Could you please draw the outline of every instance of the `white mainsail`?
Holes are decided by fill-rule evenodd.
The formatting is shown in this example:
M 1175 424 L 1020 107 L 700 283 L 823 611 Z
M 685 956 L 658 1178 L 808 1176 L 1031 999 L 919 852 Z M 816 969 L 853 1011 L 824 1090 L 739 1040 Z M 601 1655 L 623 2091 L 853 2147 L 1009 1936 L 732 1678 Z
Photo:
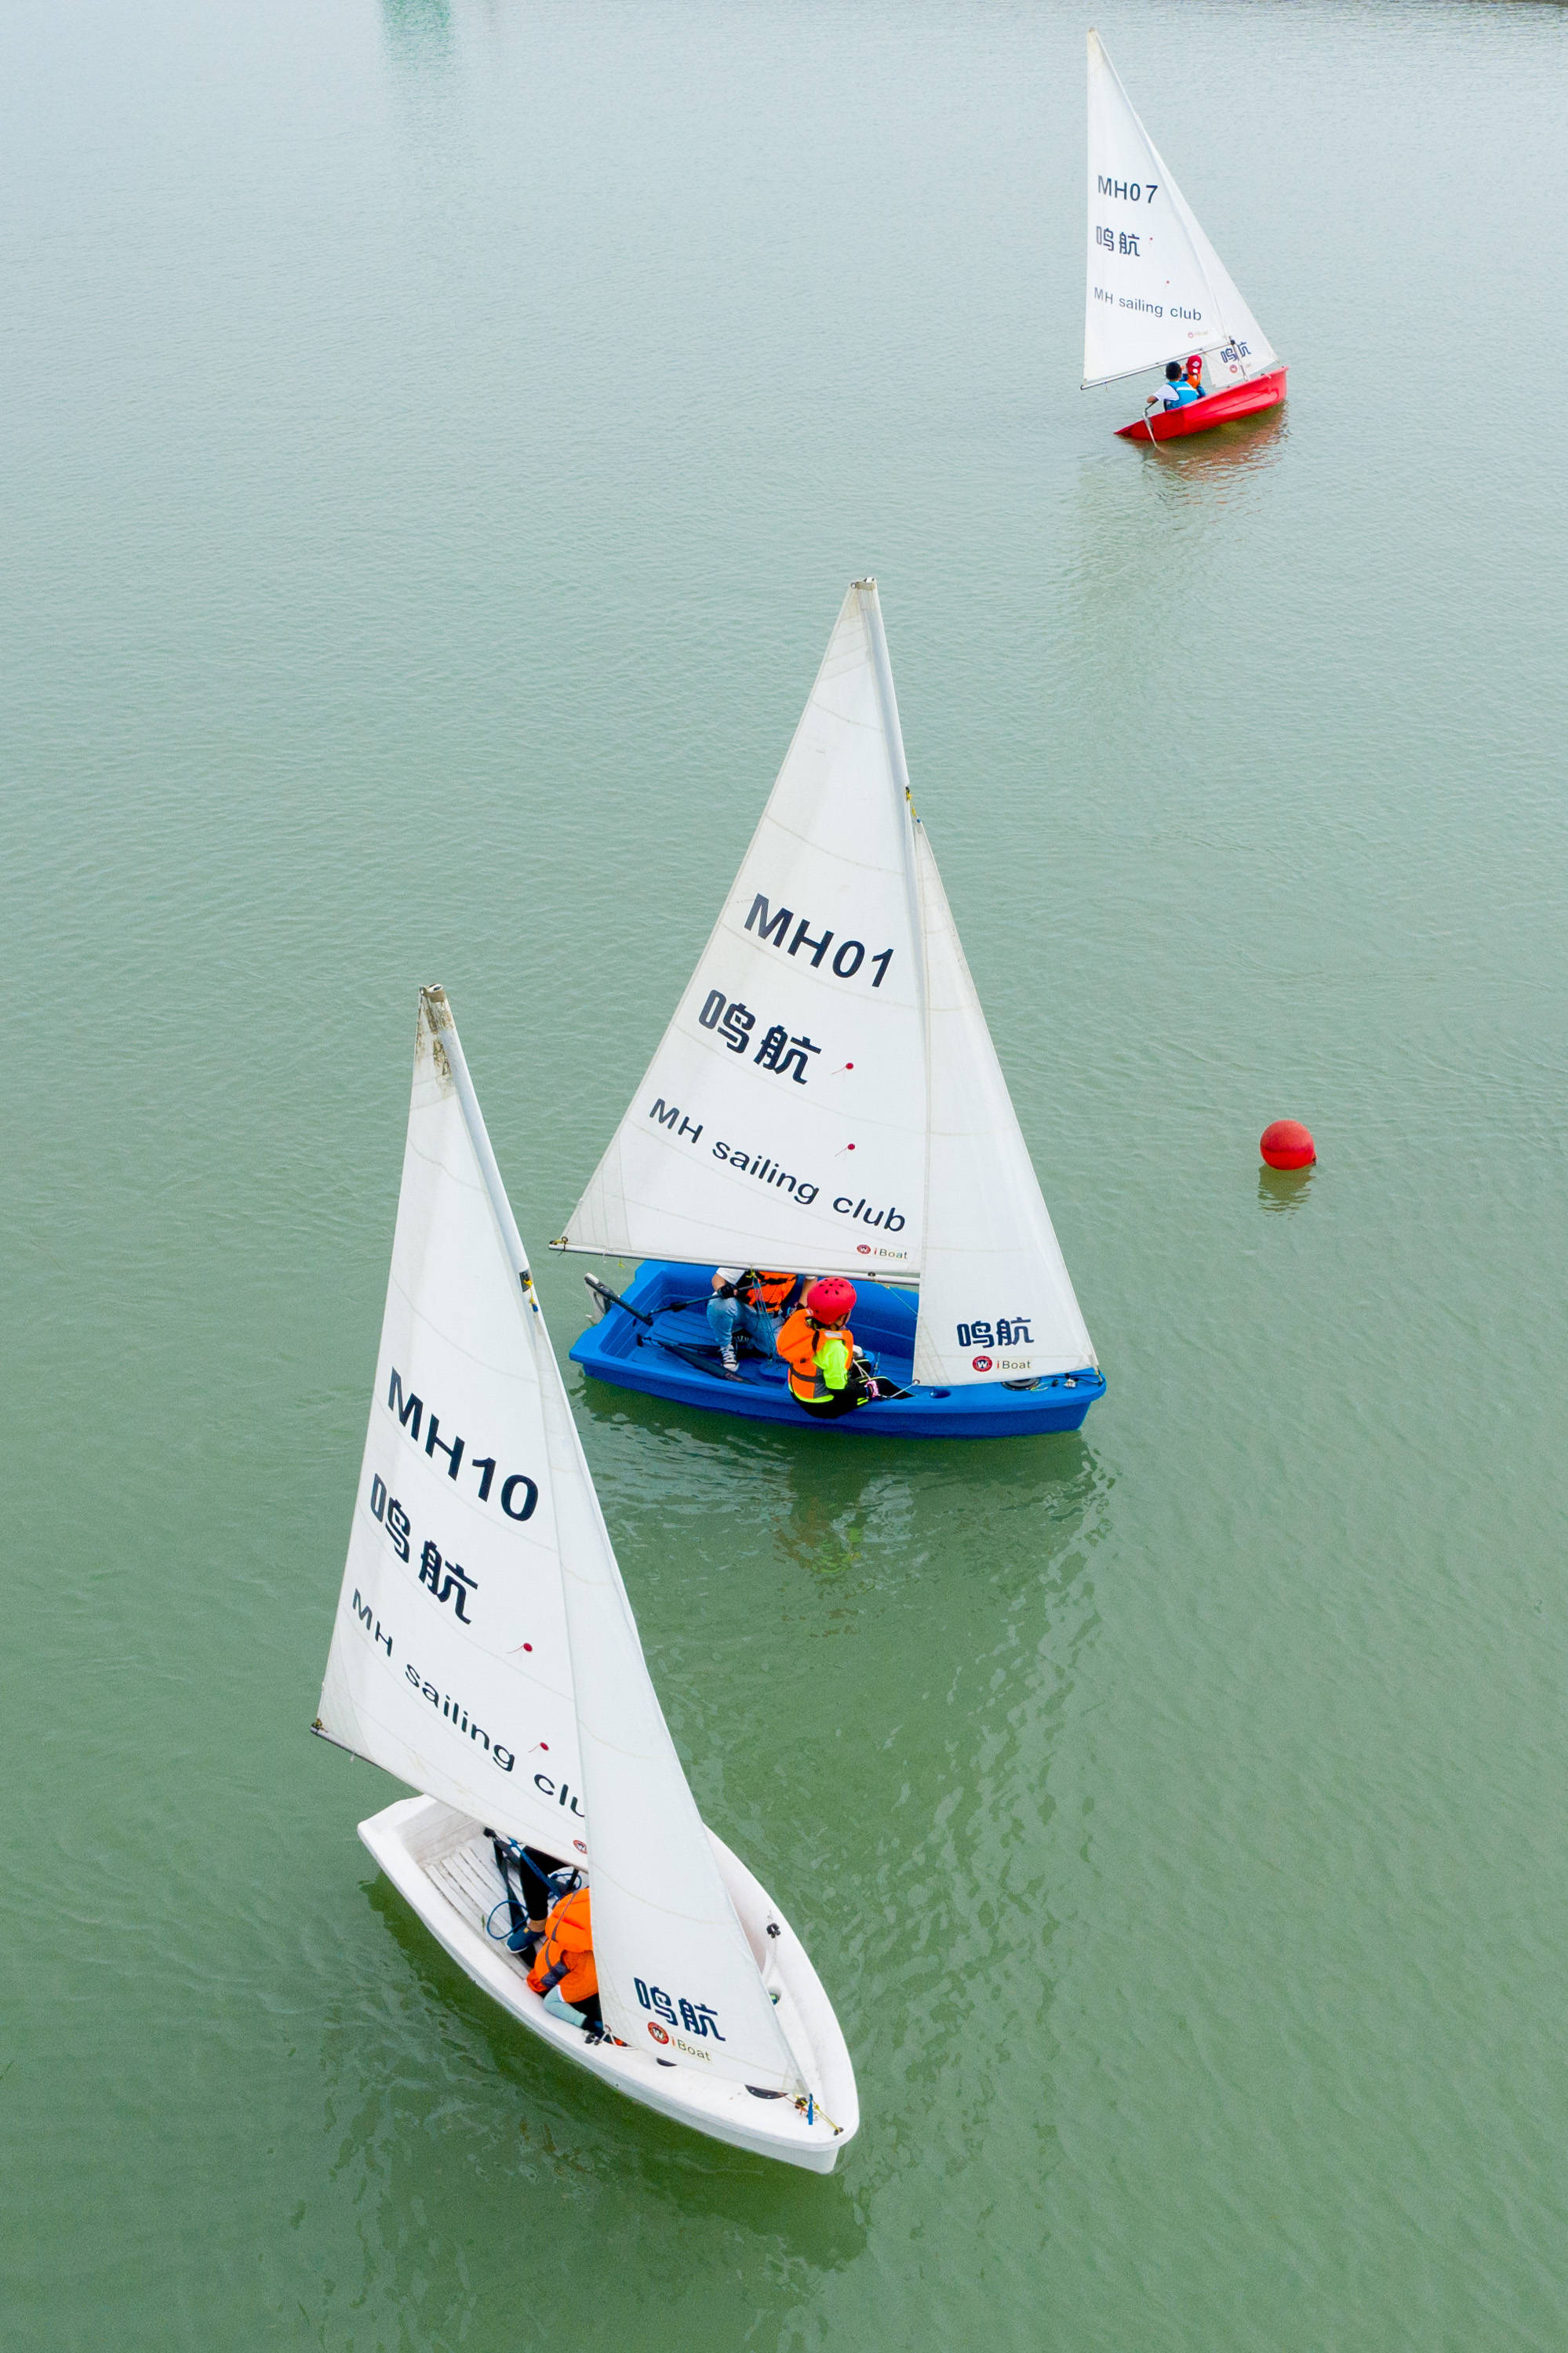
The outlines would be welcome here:
M 556 1376 L 509 1213 L 504 1229 L 438 1029 L 445 1002 L 433 991 L 421 997 L 405 1159 L 376 1382 L 341 1596 L 320 1704 L 323 1733 L 426 1793 L 556 1855 L 575 1857 L 588 1839 L 556 1526 L 560 1481 L 547 1474 L 543 1382 Z
M 950 1385 L 1036 1377 L 1094 1365 L 1094 1354 L 955 931 L 932 851 L 913 813 L 896 702 L 874 580 L 852 585 L 798 731 L 729 898 L 649 1071 L 569 1222 L 560 1246 L 575 1250 L 920 1281 L 915 1378 Z M 758 1058 L 764 1022 L 777 1019 L 822 1050 L 798 1056 L 784 1082 Z
M 926 1198 L 926 1240 L 914 1357 L 915 1381 L 944 1386 L 1043 1377 L 1094 1366 L 1094 1351 L 996 1054 L 924 826 L 916 826 L 916 861 L 923 916 L 927 998 L 929 1129 Z
M 1086 387 L 1132 375 L 1196 350 L 1207 356 L 1218 383 L 1239 382 L 1279 365 L 1274 352 L 1150 139 L 1096 31 L 1088 34 L 1087 271 L 1084 374 Z
M 874 583 L 859 582 L 847 594 L 804 713 L 724 909 L 645 1076 L 566 1229 L 567 1247 L 619 1255 L 906 1274 L 919 1264 L 925 1126 L 922 987 L 909 808 L 895 733 L 877 677 Z
M 673 2063 L 790 2094 L 804 2088 L 716 1862 L 661 1712 L 445 996 L 422 991 L 408 1140 L 381 1350 L 361 1484 L 316 1728 L 426 1793 L 539 1848 L 590 1865 L 595 1956 L 605 2020 L 630 2043 L 656 2011 L 673 2020 L 663 2045 Z

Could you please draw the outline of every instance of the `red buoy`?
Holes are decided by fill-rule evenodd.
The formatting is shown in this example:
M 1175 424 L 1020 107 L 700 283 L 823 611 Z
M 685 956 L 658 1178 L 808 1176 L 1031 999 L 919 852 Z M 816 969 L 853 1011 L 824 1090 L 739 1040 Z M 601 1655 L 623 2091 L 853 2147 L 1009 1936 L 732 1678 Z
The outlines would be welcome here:
M 1266 1129 L 1260 1140 L 1260 1151 L 1264 1161 L 1269 1167 L 1278 1170 L 1294 1170 L 1311 1165 L 1316 1161 L 1316 1150 L 1312 1136 L 1305 1125 L 1297 1121 L 1280 1120 L 1273 1123 Z

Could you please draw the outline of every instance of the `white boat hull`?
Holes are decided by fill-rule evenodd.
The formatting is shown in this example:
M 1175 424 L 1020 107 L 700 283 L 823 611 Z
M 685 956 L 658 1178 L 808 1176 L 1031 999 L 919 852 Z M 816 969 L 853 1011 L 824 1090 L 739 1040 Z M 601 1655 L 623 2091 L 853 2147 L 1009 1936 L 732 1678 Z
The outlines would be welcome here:
M 853 2067 L 835 2015 L 802 1945 L 760 1883 L 710 1829 L 707 1837 L 811 2099 L 810 2109 L 786 2097 L 762 2098 L 740 2084 L 704 2075 L 700 2069 L 609 2041 L 589 2045 L 581 2027 L 555 2013 L 527 1987 L 525 1965 L 486 1932 L 486 1919 L 505 1894 L 483 1826 L 429 1797 L 398 1801 L 359 1825 L 359 1836 L 384 1873 L 457 1965 L 509 2013 L 567 2059 L 645 2105 L 718 2141 L 820 2173 L 829 2173 L 858 2128 L 859 2110 Z

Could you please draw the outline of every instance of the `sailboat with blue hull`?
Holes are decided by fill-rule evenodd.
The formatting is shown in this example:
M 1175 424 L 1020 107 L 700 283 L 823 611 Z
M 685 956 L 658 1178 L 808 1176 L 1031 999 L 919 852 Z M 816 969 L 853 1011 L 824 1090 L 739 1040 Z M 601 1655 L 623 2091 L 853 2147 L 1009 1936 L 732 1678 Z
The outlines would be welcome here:
M 801 1427 L 806 1420 L 789 1393 L 785 1365 L 777 1357 L 742 1355 L 735 1377 L 723 1374 L 703 1314 L 713 1269 L 651 1260 L 640 1268 L 620 1305 L 610 1303 L 602 1321 L 588 1328 L 569 1354 L 592 1377 L 707 1410 Z M 887 1437 L 1001 1438 L 1077 1429 L 1106 1385 L 1097 1369 L 1044 1376 L 1023 1387 L 971 1382 L 957 1387 L 911 1388 L 917 1310 L 914 1293 L 862 1280 L 853 1315 L 856 1341 L 867 1351 L 879 1378 L 904 1391 L 826 1426 L 838 1430 Z
M 556 1247 L 600 1260 L 587 1282 L 599 1315 L 569 1353 L 594 1377 L 685 1405 L 764 1421 L 808 1425 L 779 1357 L 760 1351 L 726 1368 L 705 1314 L 716 1268 L 847 1278 L 856 1285 L 853 1326 L 882 1395 L 821 1427 L 882 1436 L 994 1437 L 1076 1429 L 1105 1386 L 968 966 L 930 845 L 912 801 L 876 584 L 866 578 L 850 586 L 801 721 L 729 895 L 653 1060 Z M 604 1261 L 640 1261 L 630 1282 Z

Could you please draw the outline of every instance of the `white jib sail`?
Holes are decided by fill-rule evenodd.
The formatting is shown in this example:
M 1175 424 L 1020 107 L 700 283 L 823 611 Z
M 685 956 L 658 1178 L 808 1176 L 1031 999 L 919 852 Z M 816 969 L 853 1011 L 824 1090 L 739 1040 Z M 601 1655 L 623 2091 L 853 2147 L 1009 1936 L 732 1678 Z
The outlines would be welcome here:
M 1084 375 L 1086 387 L 1134 374 L 1197 350 L 1206 355 L 1215 384 L 1240 381 L 1278 365 L 1277 358 L 1151 142 L 1096 32 L 1088 34 L 1087 269 Z
M 925 1217 L 925 1250 L 913 1366 L 916 1383 L 951 1386 L 1037 1377 L 1094 1366 L 1095 1355 L 993 1046 L 925 829 L 916 826 L 927 991 L 929 1135 Z
M 320 1706 L 319 1729 L 419 1790 L 559 1857 L 579 1859 L 588 1839 L 559 1561 L 559 1490 L 573 1478 L 548 1463 L 542 1388 L 558 1377 L 507 1209 L 505 1234 L 487 1179 L 488 1140 L 471 1126 L 441 1037 L 451 1033 L 444 997 L 421 994 L 407 1143 L 380 1350 L 343 1585 Z
M 594 1955 L 603 2016 L 610 2030 L 632 2048 L 766 2090 L 795 2094 L 805 2088 L 718 1867 L 645 1667 L 637 1628 L 592 1487 L 585 1473 L 562 1503 L 562 1556 L 583 1778 L 593 1831 L 591 1893 Z M 580 1446 L 559 1381 L 548 1402 L 553 1461 L 581 1461 Z
M 647 2027 L 660 2021 L 660 2054 L 680 2064 L 788 2093 L 803 2088 L 665 1727 L 444 994 L 422 992 L 407 1150 L 376 1396 L 318 1728 L 429 1794 L 564 1859 L 589 1858 L 595 1955 L 605 2019 L 626 2042 L 651 2049 Z
M 566 1229 L 566 1247 L 622 1255 L 907 1277 L 920 1268 L 925 1141 L 923 996 L 909 805 L 874 582 L 861 581 L 848 592 L 807 706 L 730 895 L 644 1079 Z

